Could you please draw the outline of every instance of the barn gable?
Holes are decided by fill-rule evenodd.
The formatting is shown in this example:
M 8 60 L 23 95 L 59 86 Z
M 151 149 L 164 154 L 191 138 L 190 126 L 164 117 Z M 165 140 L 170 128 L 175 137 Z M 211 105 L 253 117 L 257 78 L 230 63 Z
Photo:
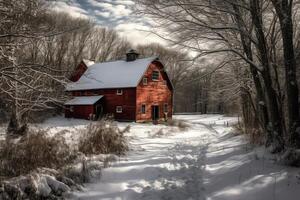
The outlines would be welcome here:
M 95 64 L 95 62 L 90 60 L 85 59 L 84 58 L 81 62 L 76 68 L 70 77 L 70 79 L 73 83 L 74 82 L 78 81 L 85 72 L 87 69 L 89 67 L 94 64 Z

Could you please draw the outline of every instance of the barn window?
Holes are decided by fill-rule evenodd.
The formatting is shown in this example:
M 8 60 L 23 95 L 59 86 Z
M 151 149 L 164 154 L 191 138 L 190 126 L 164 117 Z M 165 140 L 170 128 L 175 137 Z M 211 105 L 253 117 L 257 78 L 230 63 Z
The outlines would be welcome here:
M 123 94 L 123 90 L 121 89 L 117 89 L 117 95 L 122 95 Z
M 166 102 L 164 105 L 164 112 L 167 113 L 168 111 L 168 104 Z
M 70 106 L 70 112 L 74 112 L 74 106 Z
M 122 106 L 117 106 L 116 109 L 116 113 L 122 113 Z
M 159 71 L 153 71 L 152 74 L 152 80 L 156 81 L 159 80 Z
M 145 114 L 146 112 L 146 105 L 144 104 L 142 104 L 141 111 L 142 114 Z
M 143 85 L 147 85 L 148 84 L 148 80 L 145 76 L 143 79 Z

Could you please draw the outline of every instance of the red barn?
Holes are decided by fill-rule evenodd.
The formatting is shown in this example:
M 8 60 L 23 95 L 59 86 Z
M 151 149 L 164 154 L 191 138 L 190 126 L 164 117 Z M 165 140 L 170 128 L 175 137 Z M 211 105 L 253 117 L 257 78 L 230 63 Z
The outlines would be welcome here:
M 89 67 L 86 61 L 81 63 L 77 68 L 71 78 L 73 82 L 67 85 L 66 91 L 70 93 L 74 98 L 65 103 L 65 117 L 72 118 L 97 119 L 105 114 L 112 114 L 116 120 L 123 121 L 153 121 L 166 119 L 172 117 L 173 107 L 173 86 L 164 68 L 163 64 L 159 61 L 157 57 L 138 59 L 138 53 L 131 49 L 126 55 L 126 60 L 91 64 Z

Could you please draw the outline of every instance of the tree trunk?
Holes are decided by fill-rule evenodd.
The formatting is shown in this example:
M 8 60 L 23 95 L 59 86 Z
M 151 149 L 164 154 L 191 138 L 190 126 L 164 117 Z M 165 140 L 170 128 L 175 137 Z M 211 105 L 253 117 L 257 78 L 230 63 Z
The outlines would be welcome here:
M 300 122 L 299 118 L 298 87 L 296 73 L 296 63 L 294 50 L 293 37 L 293 33 L 292 10 L 292 1 L 282 0 L 281 1 L 275 0 L 271 0 L 274 6 L 279 19 L 281 30 L 283 46 L 284 58 L 285 70 L 286 82 L 285 86 L 286 86 L 287 101 L 288 109 L 288 132 L 290 136 L 290 145 L 296 148 L 300 148 Z
M 257 40 L 257 49 L 260 56 L 260 60 L 263 67 L 263 69 L 261 72 L 265 87 L 266 90 L 267 102 L 269 110 L 269 121 L 267 129 L 267 140 L 266 145 L 272 147 L 272 152 L 279 152 L 284 149 L 283 128 L 282 130 L 281 118 L 279 110 L 279 106 L 277 100 L 276 90 L 273 87 L 272 80 L 270 72 L 270 63 L 267 49 L 267 45 L 264 32 L 263 31 L 263 26 L 261 9 L 259 0 L 250 0 L 250 10 L 253 24 L 255 28 L 255 33 Z
M 269 120 L 267 106 L 262 84 L 260 78 L 258 71 L 255 66 L 249 65 L 250 71 L 254 84 L 256 91 L 256 99 L 255 97 L 256 102 L 257 112 L 255 117 L 257 118 L 262 129 L 266 132 L 267 130 L 267 124 Z M 245 36 L 247 35 L 251 35 L 247 29 L 246 28 L 247 26 L 244 21 L 242 17 L 242 14 L 239 7 L 235 4 L 233 4 L 233 8 L 235 12 L 235 17 L 234 15 L 240 33 L 239 35 L 241 39 L 241 45 L 242 43 L 243 50 L 246 56 L 249 60 L 253 61 L 252 44 L 251 40 Z

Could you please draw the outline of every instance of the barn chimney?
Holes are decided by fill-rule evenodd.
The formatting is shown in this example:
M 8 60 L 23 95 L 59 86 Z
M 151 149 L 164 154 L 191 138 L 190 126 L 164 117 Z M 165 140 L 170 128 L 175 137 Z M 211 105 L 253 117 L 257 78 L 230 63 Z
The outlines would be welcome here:
M 130 49 L 126 54 L 126 61 L 129 62 L 134 61 L 138 58 L 139 54 L 140 53 L 137 53 L 134 49 Z

